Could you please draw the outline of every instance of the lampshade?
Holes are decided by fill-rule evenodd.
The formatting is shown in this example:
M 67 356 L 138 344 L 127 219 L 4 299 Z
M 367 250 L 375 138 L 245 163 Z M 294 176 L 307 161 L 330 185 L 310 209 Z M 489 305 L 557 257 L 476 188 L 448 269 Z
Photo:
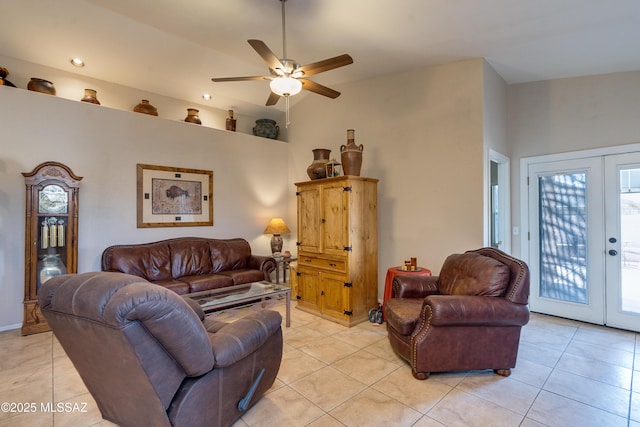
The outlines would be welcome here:
M 270 89 L 275 93 L 281 96 L 292 96 L 297 94 L 301 91 L 302 87 L 302 83 L 298 80 L 294 78 L 290 77 L 277 77 L 272 79 L 270 83 Z
M 290 233 L 289 229 L 282 218 L 272 218 L 264 231 L 264 234 L 277 234 Z

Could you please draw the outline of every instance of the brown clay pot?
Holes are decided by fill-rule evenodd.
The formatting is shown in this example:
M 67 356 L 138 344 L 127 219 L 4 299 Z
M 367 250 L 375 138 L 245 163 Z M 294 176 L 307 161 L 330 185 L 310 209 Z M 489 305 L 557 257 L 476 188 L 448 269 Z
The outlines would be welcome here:
M 90 89 L 85 89 L 83 98 L 81 98 L 81 101 L 84 102 L 100 105 L 100 103 L 98 99 L 97 98 L 97 94 L 96 90 Z
M 187 111 L 188 115 L 187 116 L 184 120 L 186 122 L 192 123 L 200 125 L 202 123 L 199 117 L 199 110 L 194 108 L 188 108 Z
M 331 150 L 327 149 L 313 149 L 314 161 L 307 167 L 307 174 L 311 180 L 320 179 L 326 178 L 326 165 L 329 161 L 329 157 Z
M 53 83 L 47 80 L 39 78 L 32 77 L 29 82 L 27 86 L 28 90 L 42 93 L 56 96 L 56 91 Z
M 158 113 L 157 108 L 150 104 L 148 100 L 144 99 L 140 101 L 140 103 L 135 106 L 133 110 L 135 112 L 151 115 L 156 116 L 158 116 Z
M 225 129 L 228 131 L 236 131 L 236 119 L 234 118 L 234 114 L 233 110 L 228 110 L 228 115 L 226 119 L 225 125 Z
M 4 67 L 0 67 L 0 85 L 2 85 L 12 87 L 16 87 L 13 83 L 6 79 L 7 75 L 9 74 L 8 70 Z
M 347 145 L 341 145 L 340 149 L 341 151 L 341 157 L 342 167 L 345 175 L 360 176 L 362 161 L 363 145 L 356 145 L 354 134 L 355 132 L 352 128 L 347 131 Z

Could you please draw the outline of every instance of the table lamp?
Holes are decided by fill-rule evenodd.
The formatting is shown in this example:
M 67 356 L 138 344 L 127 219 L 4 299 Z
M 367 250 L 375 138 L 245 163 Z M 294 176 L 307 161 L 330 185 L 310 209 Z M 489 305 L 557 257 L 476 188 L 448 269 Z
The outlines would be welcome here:
M 291 232 L 282 218 L 272 218 L 264 231 L 264 234 L 272 234 L 271 242 L 271 246 L 272 254 L 280 253 L 282 251 L 283 241 L 282 234 Z

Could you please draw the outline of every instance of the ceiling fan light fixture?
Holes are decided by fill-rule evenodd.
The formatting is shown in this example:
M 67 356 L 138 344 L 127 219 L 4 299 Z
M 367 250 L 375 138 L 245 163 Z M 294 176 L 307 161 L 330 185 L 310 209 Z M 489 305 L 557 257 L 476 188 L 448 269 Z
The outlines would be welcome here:
M 292 96 L 297 94 L 301 91 L 302 87 L 302 83 L 298 80 L 294 78 L 284 76 L 286 77 L 279 77 L 272 79 L 270 83 L 270 90 L 280 96 Z

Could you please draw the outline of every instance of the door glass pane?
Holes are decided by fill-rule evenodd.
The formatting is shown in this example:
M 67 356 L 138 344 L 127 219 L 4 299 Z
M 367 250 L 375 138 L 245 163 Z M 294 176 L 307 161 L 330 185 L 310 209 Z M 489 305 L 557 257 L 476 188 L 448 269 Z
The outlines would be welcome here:
M 588 304 L 587 273 L 587 206 L 586 171 L 568 172 L 539 177 L 539 204 L 540 242 L 539 249 L 540 271 L 540 297 L 548 298 L 584 304 Z
M 620 197 L 621 265 L 621 310 L 629 312 L 640 313 L 640 168 L 620 170 Z

